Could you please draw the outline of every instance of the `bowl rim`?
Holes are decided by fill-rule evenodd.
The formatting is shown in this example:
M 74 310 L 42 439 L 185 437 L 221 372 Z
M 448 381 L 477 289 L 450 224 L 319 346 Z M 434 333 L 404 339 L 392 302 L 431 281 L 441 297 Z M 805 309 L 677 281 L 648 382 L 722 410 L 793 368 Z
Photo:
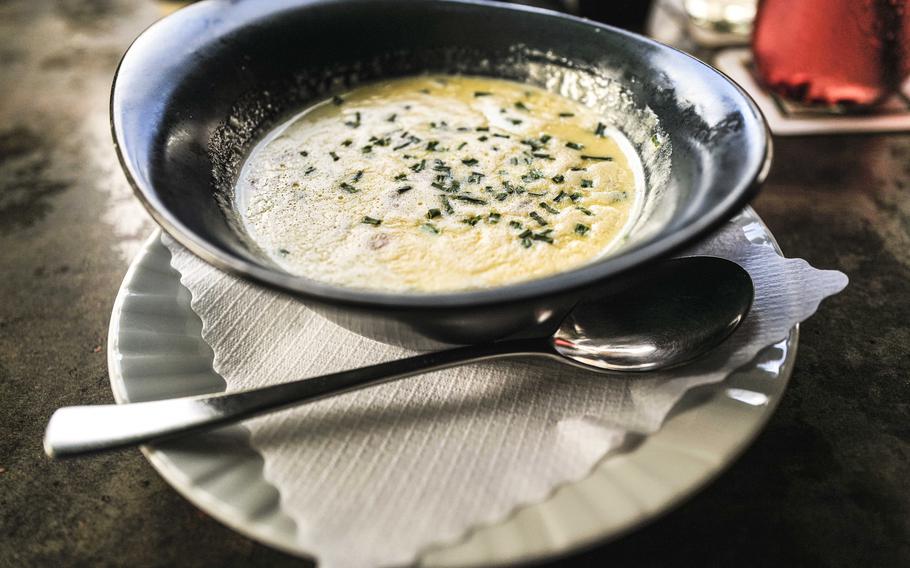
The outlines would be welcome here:
M 112 83 L 109 106 L 112 137 L 119 162 L 133 191 L 154 220 L 175 240 L 210 265 L 279 292 L 325 304 L 371 309 L 446 309 L 508 304 L 575 292 L 644 268 L 707 235 L 748 204 L 768 175 L 772 159 L 772 140 L 766 119 L 758 106 L 744 89 L 723 72 L 685 52 L 642 35 L 576 16 L 538 7 L 482 0 L 431 0 L 413 4 L 425 7 L 452 5 L 468 6 L 478 10 L 496 10 L 520 13 L 530 13 L 587 26 L 662 50 L 669 50 L 725 80 L 741 97 L 741 101 L 761 124 L 762 155 L 748 174 L 705 214 L 673 232 L 625 253 L 545 277 L 496 287 L 431 293 L 414 292 L 406 293 L 341 287 L 268 269 L 214 246 L 180 221 L 161 201 L 154 190 L 140 181 L 142 177 L 125 156 L 123 141 L 125 137 L 118 120 L 118 108 L 122 71 L 151 34 L 220 3 L 229 5 L 220 7 L 222 18 L 236 3 L 219 0 L 204 0 L 172 13 L 150 25 L 133 40 L 118 63 Z M 305 9 L 320 5 L 348 3 L 363 4 L 363 0 L 297 0 L 290 2 L 256 2 L 262 9 L 261 16 L 273 10 Z

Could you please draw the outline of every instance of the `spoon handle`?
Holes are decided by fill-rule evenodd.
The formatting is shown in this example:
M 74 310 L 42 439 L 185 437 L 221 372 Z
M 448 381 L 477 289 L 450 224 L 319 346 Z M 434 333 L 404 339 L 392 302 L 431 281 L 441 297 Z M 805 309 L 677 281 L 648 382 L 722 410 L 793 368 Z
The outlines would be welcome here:
M 556 356 L 547 339 L 521 339 L 455 348 L 330 374 L 234 393 L 225 393 L 137 403 L 64 407 L 54 412 L 47 426 L 44 441 L 45 452 L 52 457 L 69 457 L 159 441 L 220 426 L 286 407 L 415 375 L 483 360 L 520 355 Z

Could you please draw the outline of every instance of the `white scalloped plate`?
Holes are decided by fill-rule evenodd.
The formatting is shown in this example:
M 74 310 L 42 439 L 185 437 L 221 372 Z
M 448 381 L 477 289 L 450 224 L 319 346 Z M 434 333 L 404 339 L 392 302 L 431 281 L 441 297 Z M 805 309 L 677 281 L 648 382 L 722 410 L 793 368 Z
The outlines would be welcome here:
M 421 557 L 421 564 L 432 566 L 455 566 L 507 564 L 552 556 L 618 536 L 663 513 L 707 483 L 733 461 L 757 435 L 776 407 L 792 372 L 798 338 L 798 327 L 794 327 L 786 340 L 766 349 L 751 363 L 719 384 L 689 392 L 673 411 L 660 431 L 623 452 L 607 456 L 586 479 L 560 487 L 545 501 L 522 509 L 500 524 L 478 527 L 460 542 L 427 550 Z M 109 331 L 108 360 L 112 390 L 118 403 L 149 400 L 224 391 L 226 382 L 211 369 L 212 351 L 201 337 L 201 322 L 190 307 L 190 295 L 170 265 L 170 255 L 155 232 L 145 244 L 128 271 L 115 302 Z M 205 434 L 141 449 L 151 463 L 174 488 L 199 508 L 242 534 L 295 555 L 311 557 L 295 540 L 295 522 L 280 509 L 278 492 L 262 475 L 263 458 L 248 444 L 248 431 L 242 426 L 232 426 Z M 771 233 L 749 207 L 737 219 L 752 242 L 765 242 L 780 251 Z

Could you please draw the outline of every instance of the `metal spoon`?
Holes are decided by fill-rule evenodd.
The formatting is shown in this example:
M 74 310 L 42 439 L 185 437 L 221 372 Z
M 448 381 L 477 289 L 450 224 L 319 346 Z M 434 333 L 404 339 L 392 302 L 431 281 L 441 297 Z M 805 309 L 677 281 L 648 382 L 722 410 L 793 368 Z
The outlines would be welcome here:
M 45 450 L 50 457 L 73 456 L 158 441 L 231 423 L 281 408 L 422 373 L 500 357 L 542 356 L 594 371 L 607 372 L 647 371 L 677 366 L 690 361 L 718 345 L 736 329 L 751 307 L 754 291 L 750 275 L 733 262 L 713 257 L 692 257 L 662 262 L 647 280 L 626 291 L 598 300 L 578 303 L 552 337 L 510 340 L 457 348 L 242 392 L 136 403 L 59 408 L 50 419 L 44 439 Z

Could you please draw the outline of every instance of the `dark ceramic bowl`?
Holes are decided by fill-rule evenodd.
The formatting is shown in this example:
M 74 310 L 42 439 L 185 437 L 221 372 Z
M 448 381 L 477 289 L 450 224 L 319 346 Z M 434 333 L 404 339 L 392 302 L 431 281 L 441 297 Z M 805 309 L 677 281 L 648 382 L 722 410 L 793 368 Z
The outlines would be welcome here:
M 581 297 L 611 292 L 648 276 L 654 262 L 705 236 L 741 209 L 755 193 L 770 164 L 769 136 L 758 108 L 735 84 L 707 65 L 683 53 L 637 35 L 562 14 L 505 4 L 454 0 L 399 1 L 387 0 L 204 0 L 162 20 L 143 33 L 125 54 L 114 81 L 111 109 L 114 137 L 122 164 L 136 192 L 163 229 L 205 261 L 258 283 L 295 296 L 317 311 L 357 333 L 386 342 L 424 348 L 441 343 L 470 343 L 549 332 Z M 311 102 L 363 82 L 429 71 L 497 76 L 538 85 L 595 106 L 627 136 L 641 157 L 646 188 L 643 211 L 627 244 L 618 253 L 583 267 L 542 279 L 498 288 L 440 294 L 387 293 L 335 287 L 286 273 L 257 249 L 241 228 L 233 203 L 233 185 L 245 155 L 260 136 Z

